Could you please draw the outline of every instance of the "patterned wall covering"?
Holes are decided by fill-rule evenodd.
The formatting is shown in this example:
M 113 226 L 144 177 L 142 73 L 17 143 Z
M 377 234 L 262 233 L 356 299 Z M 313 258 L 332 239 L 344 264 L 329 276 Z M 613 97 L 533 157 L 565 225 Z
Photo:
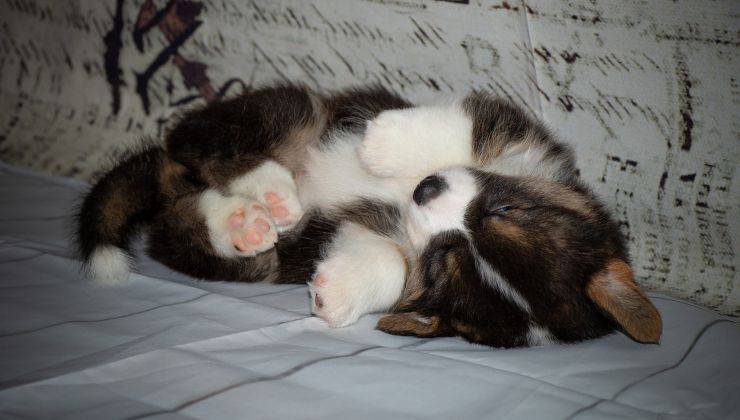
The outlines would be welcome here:
M 318 89 L 333 89 L 356 83 L 378 82 L 418 102 L 464 95 L 470 88 L 486 89 L 518 103 L 550 125 L 577 150 L 581 174 L 616 213 L 629 237 L 637 278 L 645 287 L 690 299 L 729 314 L 740 315 L 740 289 L 737 278 L 740 231 L 740 186 L 736 179 L 740 158 L 740 5 L 739 1 L 643 0 L 422 1 L 418 0 L 161 0 L 0 0 L 0 160 L 48 172 L 89 180 L 103 164 L 143 136 L 160 135 L 174 111 L 193 104 L 214 101 L 250 86 L 277 80 L 300 80 Z

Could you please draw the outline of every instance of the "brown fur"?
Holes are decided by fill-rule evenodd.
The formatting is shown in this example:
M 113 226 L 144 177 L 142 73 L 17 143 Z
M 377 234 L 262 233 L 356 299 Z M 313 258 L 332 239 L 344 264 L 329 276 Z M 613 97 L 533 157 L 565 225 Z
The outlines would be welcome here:
M 609 261 L 603 270 L 595 275 L 587 287 L 587 294 L 599 307 L 611 315 L 631 337 L 640 342 L 647 343 L 659 343 L 662 329 L 662 321 L 660 315 L 634 281 L 632 270 L 628 264 L 622 260 L 616 259 Z
M 405 312 L 385 316 L 380 319 L 376 327 L 378 329 L 385 332 L 397 335 L 410 335 L 422 337 L 432 337 L 439 336 L 450 335 L 454 332 L 444 325 L 442 319 L 436 316 L 428 317 L 416 312 Z
M 306 154 L 308 147 L 316 143 L 325 131 L 329 120 L 329 112 L 327 108 L 326 100 L 315 93 L 309 92 L 312 114 L 304 123 L 293 128 L 287 135 L 291 140 L 281 147 L 274 150 L 274 156 L 275 160 L 283 165 L 292 172 L 294 176 L 301 173 Z
M 399 223 L 401 216 L 399 209 L 392 204 L 379 201 L 369 200 L 362 200 L 342 207 L 336 214 L 336 218 L 353 222 L 363 226 L 370 230 L 382 235 L 389 236 L 393 235 L 398 229 Z
M 505 220 L 491 220 L 485 226 L 491 230 L 492 234 L 503 235 L 512 241 L 514 241 L 524 246 L 529 246 L 530 243 L 528 234 L 520 227 L 516 224 Z

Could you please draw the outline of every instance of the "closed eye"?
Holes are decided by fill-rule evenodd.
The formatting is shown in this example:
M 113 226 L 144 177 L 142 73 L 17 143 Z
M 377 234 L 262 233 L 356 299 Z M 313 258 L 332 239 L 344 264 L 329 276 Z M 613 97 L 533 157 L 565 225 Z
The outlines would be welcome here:
M 495 216 L 503 216 L 505 215 L 510 211 L 516 208 L 515 206 L 511 205 L 502 205 L 504 206 L 499 206 L 492 209 L 488 210 L 484 216 L 484 217 Z

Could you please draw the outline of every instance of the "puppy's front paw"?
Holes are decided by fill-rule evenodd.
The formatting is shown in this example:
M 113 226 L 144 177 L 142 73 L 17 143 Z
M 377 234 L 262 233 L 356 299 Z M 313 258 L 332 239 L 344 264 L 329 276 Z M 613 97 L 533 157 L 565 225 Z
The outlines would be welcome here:
M 384 177 L 407 177 L 416 176 L 415 170 L 408 164 L 413 161 L 414 155 L 419 150 L 413 150 L 412 142 L 409 136 L 408 126 L 411 121 L 405 114 L 405 110 L 391 110 L 380 113 L 374 120 L 368 121 L 365 136 L 358 150 L 359 159 L 366 170 L 377 176 Z
M 468 165 L 473 157 L 472 142 L 472 120 L 459 105 L 454 104 L 449 106 L 417 107 L 398 110 L 389 110 L 381 113 L 373 120 L 368 122 L 364 139 L 358 150 L 358 157 L 365 168 L 371 173 L 382 177 L 405 178 L 418 178 L 440 169 L 450 166 Z
M 325 320 L 331 327 L 343 327 L 356 322 L 360 316 L 370 313 L 388 310 L 400 297 L 404 283 L 406 271 L 404 259 L 396 247 L 385 239 L 359 225 L 348 223 L 340 227 L 327 258 L 318 264 L 314 278 L 309 284 L 312 313 Z
M 316 271 L 317 273 L 309 284 L 309 290 L 311 298 L 311 307 L 312 313 L 324 320 L 332 328 L 344 327 L 356 322 L 363 313 L 361 306 L 361 302 L 357 302 L 357 291 L 352 289 L 350 282 L 345 278 L 338 277 L 338 273 L 327 270 Z

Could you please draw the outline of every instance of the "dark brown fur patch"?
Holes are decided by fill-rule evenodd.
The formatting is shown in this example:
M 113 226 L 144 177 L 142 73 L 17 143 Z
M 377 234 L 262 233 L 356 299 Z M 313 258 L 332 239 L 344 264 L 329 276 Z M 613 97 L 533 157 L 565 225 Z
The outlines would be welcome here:
M 575 178 L 575 161 L 573 153 L 568 146 L 557 141 L 554 137 L 542 124 L 531 118 L 520 108 L 504 100 L 482 92 L 473 92 L 463 102 L 463 108 L 473 121 L 473 139 L 474 161 L 479 165 L 484 165 L 499 156 L 507 147 L 517 144 L 529 144 L 533 146 L 543 147 L 546 151 L 545 158 L 557 162 L 560 167 L 556 176 L 558 181 L 565 181 Z
M 322 135 L 326 130 L 329 118 L 329 113 L 325 99 L 321 97 L 317 94 L 309 91 L 308 93 L 311 107 L 310 116 L 306 118 L 301 124 L 296 124 L 287 135 L 288 140 L 272 152 L 276 160 L 287 168 L 295 175 L 302 172 L 302 168 L 305 161 L 306 152 L 309 147 L 317 143 Z
M 401 218 L 401 214 L 399 208 L 393 204 L 381 201 L 368 199 L 363 199 L 342 207 L 336 215 L 339 219 L 353 222 L 363 226 L 372 231 L 385 236 L 392 236 L 398 231 Z
M 198 212 L 199 192 L 175 199 L 169 203 L 156 217 L 150 227 L 148 248 L 148 252 L 152 257 L 173 269 L 200 279 L 245 282 L 265 281 L 272 282 L 276 281 L 277 257 L 275 250 L 269 250 L 254 257 L 246 257 L 224 258 L 216 254 L 211 245 L 208 229 L 203 218 Z
M 396 94 L 379 85 L 368 86 L 368 87 L 355 88 L 334 93 L 328 102 L 329 120 L 328 131 L 341 130 L 356 132 L 363 132 L 368 121 L 373 119 L 384 110 L 410 108 L 411 104 Z
M 325 253 L 338 229 L 339 221 L 335 218 L 315 212 L 304 216 L 303 222 L 295 230 L 281 237 L 276 246 L 279 259 L 279 273 L 276 282 L 285 283 L 305 283 L 311 280 L 318 263 Z
M 157 195 L 159 190 L 157 180 L 164 153 L 162 149 L 156 146 L 149 146 L 131 153 L 97 181 L 87 194 L 80 207 L 77 219 L 77 243 L 80 254 L 86 260 L 98 245 L 112 245 L 129 252 L 130 241 L 142 223 L 149 221 L 157 211 L 158 205 Z
M 186 167 L 197 181 L 209 186 L 225 189 L 230 181 L 254 168 L 266 159 L 273 159 L 295 173 L 300 171 L 301 157 L 308 146 L 318 141 L 326 124 L 327 114 L 321 98 L 303 86 L 291 85 L 281 85 L 253 90 L 245 94 L 186 112 L 166 137 L 166 150 L 172 159 Z

